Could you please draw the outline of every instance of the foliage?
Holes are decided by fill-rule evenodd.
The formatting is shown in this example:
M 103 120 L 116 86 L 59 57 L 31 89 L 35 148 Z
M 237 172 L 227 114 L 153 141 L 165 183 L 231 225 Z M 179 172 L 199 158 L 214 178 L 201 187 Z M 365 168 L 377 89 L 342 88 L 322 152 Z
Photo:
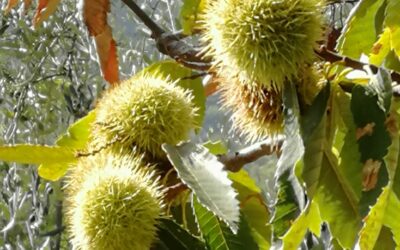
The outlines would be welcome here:
M 16 1 L 10 0 L 5 7 L 1 28 L 0 50 L 0 97 L 3 140 L 0 149 L 0 159 L 25 165 L 2 163 L 1 167 L 2 185 L 0 208 L 1 244 L 8 248 L 20 246 L 37 249 L 47 246 L 54 248 L 70 248 L 67 238 L 72 238 L 63 228 L 61 206 L 81 205 L 79 197 L 72 194 L 65 196 L 62 187 L 63 177 L 71 172 L 66 190 L 79 190 L 79 184 L 86 179 L 100 182 L 84 186 L 89 190 L 94 186 L 102 186 L 100 196 L 113 194 L 120 186 L 101 181 L 108 175 L 90 166 L 81 171 L 75 165 L 106 151 L 116 157 L 127 151 L 156 168 L 157 182 L 148 178 L 144 182 L 158 199 L 163 195 L 164 214 L 157 219 L 158 237 L 151 237 L 154 249 L 268 249 L 272 248 L 295 249 L 299 248 L 388 249 L 400 247 L 399 210 L 400 105 L 398 86 L 400 78 L 400 6 L 397 0 L 361 0 L 356 4 L 342 27 L 337 26 L 335 7 L 348 4 L 329 0 L 324 14 L 333 20 L 326 29 L 329 34 L 323 37 L 319 32 L 320 13 L 306 12 L 312 4 L 300 0 L 292 21 L 288 5 L 278 13 L 268 15 L 263 12 L 276 7 L 275 2 L 259 0 L 255 10 L 250 2 L 235 0 L 234 7 L 247 15 L 232 16 L 235 12 L 225 13 L 227 6 L 197 1 L 185 0 L 180 8 L 176 3 L 165 6 L 172 24 L 170 30 L 175 32 L 175 15 L 184 34 L 166 32 L 171 25 L 148 14 L 131 0 L 125 0 L 119 13 L 126 13 L 129 7 L 139 18 L 143 36 L 154 38 L 155 45 L 120 37 L 139 33 L 113 25 L 119 22 L 116 4 L 109 1 L 84 0 L 82 21 L 77 17 L 75 4 L 56 1 L 39 1 L 35 11 L 30 11 L 26 0 L 23 11 Z M 92 136 L 98 122 L 98 108 L 105 104 L 112 112 L 116 106 L 99 98 L 96 106 L 94 101 L 105 85 L 99 74 L 112 85 L 109 93 L 120 87 L 119 78 L 134 74 L 141 69 L 133 78 L 155 76 L 170 80 L 193 96 L 190 108 L 199 112 L 196 122 L 203 127 L 193 131 L 190 141 L 171 143 L 158 134 L 146 137 L 148 141 L 158 137 L 156 148 L 169 159 L 151 159 L 141 155 L 139 141 L 129 141 L 117 150 L 108 151 L 117 138 L 110 138 L 99 148 L 92 150 Z M 282 46 L 260 44 L 273 48 L 274 53 L 267 52 L 269 73 L 256 63 L 263 55 L 253 43 L 272 36 L 272 43 L 285 41 L 285 56 L 278 58 L 279 86 L 276 95 L 280 130 L 266 140 L 232 153 L 228 136 L 220 136 L 218 141 L 208 140 L 205 144 L 201 135 L 207 126 L 207 116 L 216 107 L 208 103 L 217 85 L 222 86 L 225 99 L 233 96 L 235 105 L 226 105 L 230 108 L 243 104 L 247 112 L 254 112 L 250 119 L 257 119 L 271 107 L 263 104 L 276 79 L 270 78 L 276 69 L 275 54 Z M 279 159 L 275 167 L 260 164 L 262 170 L 273 172 L 267 192 L 265 181 L 256 183 L 247 165 L 268 154 L 276 154 Z M 295 22 L 299 31 L 303 28 L 301 20 L 309 18 L 312 24 L 307 31 L 313 38 L 298 49 L 304 38 L 298 30 L 288 36 L 279 33 L 277 29 Z M 260 17 L 277 20 L 276 26 L 266 26 L 258 38 L 253 39 Z M 237 33 L 256 50 L 245 55 L 235 46 Z M 223 28 L 230 41 L 217 53 L 211 53 L 221 41 L 216 31 Z M 162 116 L 159 120 L 175 129 L 185 122 Z M 313 81 L 306 77 L 312 60 L 320 81 Z M 116 122 L 109 129 L 113 131 L 128 119 L 117 119 L 115 114 L 108 119 Z M 130 127 L 131 133 L 145 133 L 148 125 Z M 152 111 L 152 101 L 146 101 L 139 109 Z M 127 116 L 140 116 L 140 112 L 128 109 Z M 246 98 L 228 94 L 244 90 Z M 208 22 L 219 22 L 209 30 L 203 26 Z M 91 44 L 85 35 L 84 24 L 95 45 Z M 233 63 L 226 52 L 239 54 Z M 150 98 L 144 95 L 131 97 L 129 101 Z M 138 20 L 124 20 L 125 28 Z M 27 198 L 35 205 L 33 211 L 26 203 Z M 235 62 L 234 70 L 223 71 Z M 304 94 L 303 89 L 311 89 L 312 95 Z M 257 11 L 257 15 L 248 15 L 246 11 Z M 101 209 L 108 208 L 111 204 L 101 204 Z M 228 26 L 220 25 L 229 17 Z M 124 92 L 113 99 L 125 98 Z M 165 60 L 161 53 L 175 60 Z M 312 48 L 319 37 L 318 48 Z M 29 214 L 34 219 L 20 218 Z M 244 89 L 236 84 L 248 84 Z M 135 241 L 133 232 L 128 239 Z M 136 88 L 133 80 L 129 88 Z M 160 135 L 167 132 L 159 128 Z M 135 206 L 144 201 L 139 198 Z M 93 238 L 100 234 L 94 230 Z M 98 58 L 92 57 L 95 49 Z M 145 171 L 149 164 L 140 167 Z M 133 177 L 121 175 L 121 179 Z M 25 231 L 30 237 L 22 237 Z

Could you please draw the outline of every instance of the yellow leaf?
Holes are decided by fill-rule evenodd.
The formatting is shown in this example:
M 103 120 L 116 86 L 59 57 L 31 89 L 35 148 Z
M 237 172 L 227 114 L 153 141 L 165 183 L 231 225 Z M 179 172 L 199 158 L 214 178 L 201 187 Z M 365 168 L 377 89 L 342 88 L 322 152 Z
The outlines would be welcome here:
M 311 202 L 293 223 L 291 227 L 283 237 L 282 239 L 283 243 L 283 249 L 297 249 L 304 237 L 308 229 L 318 237 L 320 236 L 320 230 L 322 222 L 318 206 L 315 202 Z
M 52 181 L 57 181 L 57 180 L 65 175 L 68 169 L 71 162 L 69 163 L 65 163 L 45 164 L 41 164 L 38 169 L 38 172 L 39 176 L 45 179 Z
M 400 24 L 399 26 L 391 28 L 390 27 L 391 37 L 391 47 L 394 51 L 396 55 L 400 58 Z
M 73 149 L 66 147 L 52 146 L 42 145 L 20 144 L 14 145 L 0 145 L 0 160 L 12 162 L 16 162 L 24 164 L 52 164 L 64 162 L 68 162 L 75 161 L 75 153 Z
M 385 28 L 383 33 L 381 34 L 379 39 L 378 40 L 374 45 L 371 51 L 369 58 L 369 62 L 376 65 L 380 66 L 383 62 L 385 58 L 388 54 L 390 52 L 391 46 L 390 42 L 391 34 L 390 30 L 389 28 Z

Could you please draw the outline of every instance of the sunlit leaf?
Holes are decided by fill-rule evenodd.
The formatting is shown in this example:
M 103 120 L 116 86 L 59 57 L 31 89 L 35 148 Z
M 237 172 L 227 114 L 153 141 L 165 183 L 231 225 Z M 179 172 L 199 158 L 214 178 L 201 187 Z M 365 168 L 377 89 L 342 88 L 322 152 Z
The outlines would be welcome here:
M 86 116 L 80 119 L 70 126 L 69 127 L 66 133 L 60 137 L 59 138 L 56 142 L 57 145 L 60 146 L 70 147 L 76 149 L 84 149 L 89 139 L 90 134 L 91 124 L 95 119 L 95 112 L 93 111 Z
M 358 205 L 357 198 L 352 191 L 352 187 L 347 184 L 346 177 L 340 172 L 337 160 L 332 153 L 326 152 L 323 158 L 322 165 L 322 170 L 320 176 L 318 189 L 314 198 L 314 200 L 318 205 L 322 220 L 327 222 L 333 237 L 337 239 L 341 246 L 345 248 L 352 248 L 355 242 L 361 223 L 361 219 L 358 210 Z M 343 225 L 346 225 L 346 230 L 343 230 Z
M 367 216 L 364 220 L 364 226 L 360 232 L 360 236 L 359 243 L 361 248 L 366 250 L 373 249 L 378 238 L 381 229 L 384 216 L 387 204 L 388 197 L 390 193 L 390 188 L 385 188 L 381 193 L 376 203 L 371 209 Z
M 312 201 L 307 207 L 300 215 L 292 224 L 289 230 L 282 239 L 283 243 L 283 249 L 297 249 L 304 237 L 308 229 L 315 233 L 319 237 L 320 233 L 320 229 L 322 222 L 318 208 L 318 206 Z
M 210 153 L 207 149 L 200 145 L 192 143 L 184 143 L 177 146 L 163 144 L 163 149 L 167 154 L 168 158 L 175 168 L 180 178 L 187 186 L 191 188 L 203 205 L 227 223 L 233 232 L 237 233 L 239 217 L 239 203 L 236 197 L 236 191 L 231 187 L 232 181 L 228 179 L 228 175 L 224 168 L 223 164 L 218 161 L 216 157 Z
M 392 192 L 391 192 L 389 196 L 389 198 L 383 221 L 384 225 L 388 227 L 392 232 L 394 236 L 394 241 L 396 242 L 397 248 L 397 250 L 400 246 L 400 223 L 398 223 L 399 219 L 400 203 L 400 201 L 396 195 Z
M 4 161 L 21 163 L 26 164 L 56 164 L 64 162 L 71 162 L 75 161 L 74 151 L 70 149 L 65 147 L 54 146 L 40 145 L 21 144 L 17 145 L 4 145 L 0 146 L 0 159 Z
M 346 26 L 344 28 L 337 47 L 339 52 L 347 56 L 358 59 L 363 54 L 368 55 L 374 43 L 377 39 L 377 33 L 375 27 L 375 17 L 378 11 L 384 2 L 384 0 L 365 0 L 359 2 L 352 12 L 349 18 L 346 22 Z
M 259 249 L 265 250 L 270 249 L 271 243 L 271 231 L 269 223 L 268 225 L 269 217 L 269 212 L 267 207 L 262 197 L 260 188 L 256 185 L 255 181 L 250 177 L 246 171 L 242 170 L 235 173 L 229 173 L 229 177 L 233 182 L 233 187 L 238 191 L 240 204 L 241 204 L 241 210 L 243 217 L 247 220 L 250 232 L 257 244 Z
M 204 207 L 202 205 L 194 195 L 192 198 L 192 204 L 196 219 L 203 238 L 206 241 L 207 249 L 214 250 L 236 250 L 247 249 L 252 250 L 258 249 L 257 245 L 252 238 L 246 221 L 242 218 L 240 221 L 240 225 L 238 233 L 236 235 L 232 233 L 226 225 L 218 220 L 218 218 Z
M 385 58 L 388 54 L 389 53 L 391 48 L 390 39 L 391 34 L 390 33 L 390 29 L 386 28 L 385 28 L 383 33 L 380 36 L 377 42 L 373 45 L 369 58 L 369 62 L 372 64 L 378 65 L 379 66 L 383 63 Z
M 56 181 L 58 180 L 66 174 L 68 169 L 73 162 L 59 162 L 61 163 L 45 164 L 41 164 L 38 168 L 38 173 L 41 178 L 52 181 Z
M 400 16 L 398 12 L 400 8 L 400 2 L 397 0 L 388 0 L 387 3 L 386 13 L 385 20 L 385 25 L 389 26 L 391 42 L 391 47 L 395 52 L 400 59 Z

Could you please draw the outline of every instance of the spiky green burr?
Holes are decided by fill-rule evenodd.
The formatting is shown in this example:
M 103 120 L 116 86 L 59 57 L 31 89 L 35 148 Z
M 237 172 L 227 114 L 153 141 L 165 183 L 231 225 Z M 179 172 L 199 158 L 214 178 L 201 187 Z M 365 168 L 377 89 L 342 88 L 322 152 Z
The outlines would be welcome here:
M 149 249 L 156 238 L 156 230 L 157 220 L 161 214 L 163 205 L 161 199 L 163 192 L 159 182 L 154 173 L 149 167 L 144 168 L 140 160 L 135 157 L 125 155 L 105 154 L 101 153 L 80 160 L 70 176 L 66 189 L 67 197 L 66 207 L 67 223 L 74 249 L 87 250 L 110 250 L 131 249 L 136 250 Z
M 205 53 L 213 58 L 217 69 L 225 71 L 230 70 L 234 74 L 239 73 L 242 79 L 253 79 L 257 82 L 262 84 L 268 89 L 272 88 L 280 90 L 285 82 L 297 76 L 299 67 L 311 62 L 314 57 L 313 49 L 322 35 L 322 13 L 323 1 L 319 0 L 209 0 L 202 17 L 204 33 L 202 39 L 206 45 Z
M 170 80 L 159 77 L 147 76 L 136 76 L 122 83 L 109 91 L 100 99 L 96 108 L 96 118 L 93 131 L 91 144 L 93 148 L 100 147 L 104 147 L 109 144 L 119 144 L 126 148 L 134 147 L 141 153 L 145 153 L 156 158 L 164 158 L 164 153 L 161 148 L 162 143 L 176 144 L 183 140 L 188 139 L 190 131 L 199 126 L 196 123 L 197 109 L 194 104 L 191 92 L 180 87 Z

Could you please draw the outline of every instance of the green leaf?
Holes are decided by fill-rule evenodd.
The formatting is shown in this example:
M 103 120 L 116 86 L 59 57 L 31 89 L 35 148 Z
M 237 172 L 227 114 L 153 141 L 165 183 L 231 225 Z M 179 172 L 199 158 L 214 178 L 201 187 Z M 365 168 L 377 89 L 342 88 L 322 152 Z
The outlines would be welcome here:
M 390 194 L 390 190 L 387 186 L 382 192 L 378 199 L 376 203 L 371 209 L 368 215 L 365 220 L 363 228 L 360 232 L 360 236 L 359 243 L 361 249 L 369 250 L 373 249 L 378 238 L 381 230 L 387 204 L 388 198 Z
M 396 70 L 394 71 L 400 72 L 400 61 L 399 59 L 394 52 L 395 51 L 390 51 L 386 58 L 385 63 L 385 67 L 389 69 Z
M 400 217 L 399 215 L 400 207 L 400 201 L 396 195 L 392 192 L 391 192 L 389 196 L 389 198 L 386 210 L 384 215 L 384 219 L 383 222 L 385 226 L 389 228 L 392 232 L 394 237 L 394 241 L 395 241 L 397 246 L 396 248 L 397 250 L 400 246 L 400 225 L 399 221 Z
M 246 220 L 250 229 L 250 234 L 252 235 L 258 246 L 258 249 L 266 250 L 270 249 L 271 245 L 271 232 L 269 224 L 268 226 L 269 216 L 269 212 L 267 207 L 263 200 L 260 188 L 256 185 L 255 181 L 251 178 L 245 170 L 240 171 L 235 173 L 229 173 L 229 177 L 233 182 L 233 186 L 238 192 L 239 196 L 239 200 L 241 204 L 241 211 L 243 216 Z
M 191 234 L 171 219 L 161 218 L 159 221 L 157 236 L 159 241 L 157 244 L 163 243 L 164 249 L 177 250 L 184 250 L 191 249 L 196 250 L 205 249 L 205 243 L 197 237 Z M 156 245 L 155 249 L 158 249 Z
M 330 95 L 330 84 L 328 81 L 326 85 L 316 97 L 310 106 L 305 108 L 306 109 L 302 112 L 301 119 L 301 124 L 302 138 L 306 146 L 309 138 L 314 132 L 317 128 L 321 122 L 326 111 L 327 106 Z
M 70 147 L 76 149 L 84 149 L 89 139 L 91 128 L 91 124 L 95 119 L 95 112 L 91 111 L 88 115 L 80 119 L 74 123 L 70 126 L 69 127 L 66 133 L 61 136 L 55 143 L 59 146 L 63 146 Z
M 353 10 L 352 14 L 347 21 L 342 34 L 339 39 L 338 45 L 337 47 L 339 52 L 344 55 L 357 59 L 359 59 L 362 53 L 368 55 L 374 43 L 377 39 L 377 33 L 375 25 L 375 18 L 380 8 L 385 1 L 383 0 L 363 0 L 365 1 L 360 1 L 356 8 Z
M 221 223 L 216 216 L 215 216 L 207 209 L 201 205 L 197 198 L 193 194 L 192 200 L 192 204 L 193 208 L 200 230 L 205 241 L 208 249 L 213 250 L 227 250 L 258 249 L 257 245 L 252 238 L 246 221 L 242 218 L 240 222 L 239 230 L 237 235 L 234 235 L 225 224 Z
M 347 192 L 351 193 L 351 196 L 356 198 L 357 204 L 361 194 L 362 185 L 361 184 L 362 178 L 360 169 L 362 169 L 362 164 L 360 160 L 360 155 L 356 138 L 356 129 L 350 107 L 351 98 L 339 86 L 335 86 L 335 93 L 331 96 L 333 97 L 332 113 L 336 113 L 339 119 L 336 124 L 332 124 L 331 127 L 337 127 L 336 136 L 334 145 L 336 150 L 340 151 L 339 158 L 339 166 L 337 170 L 344 177 L 340 179 L 344 186 L 348 186 Z
M 394 188 L 396 184 L 396 180 L 400 174 L 399 169 L 399 159 L 400 153 L 399 148 L 400 142 L 399 140 L 400 136 L 397 130 L 400 121 L 400 117 L 397 111 L 399 107 L 399 103 L 395 101 L 392 105 L 390 120 L 395 123 L 391 125 L 394 129 L 391 134 L 392 143 L 389 148 L 388 153 L 384 159 L 388 169 L 389 175 L 389 184 L 384 188 L 375 205 L 371 209 L 368 215 L 364 220 L 364 226 L 360 233 L 359 243 L 362 249 L 373 249 L 373 247 L 383 249 L 394 249 L 385 247 L 384 244 L 389 244 L 392 242 L 385 240 L 385 242 L 380 241 L 383 236 L 385 228 L 385 221 L 392 220 L 399 220 L 400 216 L 394 214 L 392 211 L 399 209 L 398 205 L 396 202 Z M 395 227 L 393 231 L 394 234 L 396 232 Z M 394 227 L 392 224 L 390 228 Z M 398 234 L 394 236 L 398 236 Z
M 293 170 L 296 163 L 302 156 L 304 152 L 304 148 L 302 139 L 300 135 L 300 124 L 299 122 L 300 112 L 296 89 L 294 83 L 286 84 L 283 92 L 284 114 L 284 125 L 285 138 L 284 142 L 282 146 L 282 151 L 277 164 L 277 168 L 276 175 L 277 179 L 288 170 Z
M 179 18 L 183 31 L 183 33 L 187 35 L 191 35 L 193 31 L 196 27 L 196 22 L 198 19 L 198 14 L 201 12 L 205 5 L 205 1 L 203 0 L 184 0 L 183 7 L 182 5 Z
M 228 151 L 228 150 L 225 146 L 221 141 L 211 142 L 213 141 L 208 141 L 204 143 L 203 146 L 207 148 L 210 152 L 211 153 L 215 155 L 222 155 L 227 153 Z
M 326 127 L 326 116 L 324 116 L 317 127 L 316 127 L 305 145 L 305 150 L 303 158 L 303 167 L 301 176 L 304 181 L 306 185 L 307 194 L 311 200 L 315 193 L 317 189 L 319 177 L 321 169 L 321 164 L 323 156 L 325 143 L 326 139 L 325 137 Z
M 300 212 L 298 202 L 295 191 L 293 185 L 293 180 L 295 177 L 288 170 L 278 178 L 278 190 L 274 213 L 271 221 L 274 237 L 281 237 L 290 229 L 292 221 L 293 221 L 299 216 Z
M 384 110 L 382 110 L 382 105 L 378 105 L 378 93 L 371 93 L 371 90 L 365 87 L 357 85 L 353 89 L 352 93 L 351 108 L 355 123 L 358 129 L 358 144 L 361 157 L 360 161 L 364 164 L 363 169 L 359 170 L 363 172 L 363 192 L 362 192 L 359 206 L 362 217 L 367 214 L 370 206 L 375 204 L 376 200 L 380 194 L 382 189 L 388 182 L 388 174 L 385 163 L 383 159 L 388 152 L 388 148 L 391 144 L 391 140 L 385 126 L 386 114 Z M 382 92 L 380 96 L 385 95 Z
M 76 160 L 73 150 L 65 147 L 54 146 L 40 145 L 20 144 L 18 145 L 6 145 L 0 146 L 0 160 L 11 162 L 14 162 L 26 164 L 56 164 L 61 163 L 72 162 Z
M 239 203 L 236 197 L 236 191 L 231 187 L 232 181 L 228 179 L 228 175 L 224 168 L 223 164 L 203 146 L 188 142 L 190 143 L 183 143 L 177 146 L 163 144 L 162 148 L 166 152 L 169 159 L 175 168 L 180 178 L 196 195 L 201 203 L 207 208 L 228 224 L 232 231 L 236 233 L 238 228 L 237 223 L 239 220 Z
M 397 55 L 399 58 L 400 56 L 400 16 L 398 12 L 400 8 L 400 2 L 397 0 L 388 0 L 387 3 L 385 22 L 385 25 L 389 27 L 391 33 L 390 37 L 391 37 L 390 43 L 391 41 L 391 47 Z
M 157 62 L 147 67 L 138 73 L 137 76 L 149 74 L 154 75 L 158 75 L 165 78 L 169 77 L 172 81 L 177 81 L 177 85 L 182 87 L 191 91 L 194 97 L 193 101 L 196 106 L 199 110 L 197 120 L 199 126 L 202 125 L 205 113 L 205 106 L 206 98 L 204 88 L 200 77 L 195 77 L 193 80 L 192 77 L 197 74 L 190 69 L 183 66 L 172 60 L 167 60 L 163 61 Z
M 390 229 L 385 226 L 382 226 L 377 242 L 377 244 L 375 244 L 374 250 L 389 249 L 396 249 L 396 244 L 393 237 L 394 237 L 393 234 Z
M 293 223 L 289 230 L 282 239 L 283 243 L 283 249 L 297 249 L 301 243 L 308 229 L 309 229 L 319 237 L 320 233 L 320 229 L 322 222 L 318 208 L 315 202 L 310 202 L 307 207 Z
M 322 220 L 328 223 L 332 236 L 337 239 L 342 247 L 351 249 L 355 242 L 361 221 L 358 211 L 358 204 L 357 199 L 352 191 L 351 186 L 347 185 L 347 181 L 344 181 L 346 177 L 340 172 L 336 157 L 331 152 L 325 152 L 322 163 L 322 170 L 320 176 L 318 190 L 314 198 L 314 200 L 318 205 Z M 342 225 L 346 225 L 345 231 Z

